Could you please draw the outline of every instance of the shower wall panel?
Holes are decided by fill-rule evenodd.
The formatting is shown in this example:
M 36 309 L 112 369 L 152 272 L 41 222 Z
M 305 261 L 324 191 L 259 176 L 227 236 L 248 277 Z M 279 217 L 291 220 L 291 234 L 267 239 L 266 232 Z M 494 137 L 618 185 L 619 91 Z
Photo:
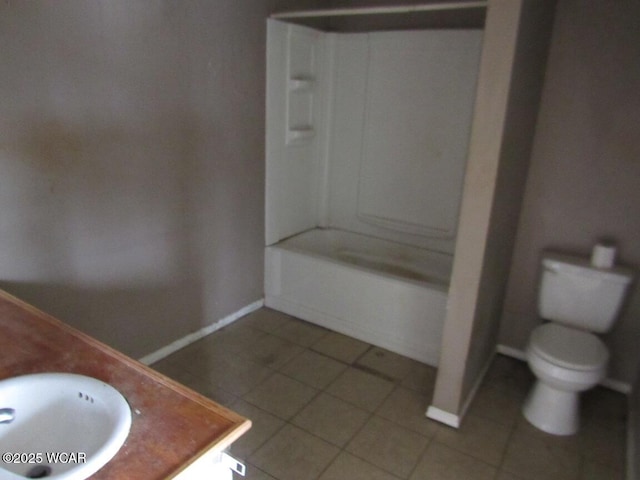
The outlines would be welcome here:
M 332 84 L 331 129 L 329 139 L 329 221 L 330 226 L 439 250 L 452 251 L 464 175 L 482 33 L 476 30 L 435 30 L 336 35 Z
M 414 246 L 451 253 L 454 246 L 482 38 L 481 30 L 428 30 L 347 34 L 327 33 L 305 27 L 268 20 L 267 74 L 266 244 L 270 245 L 296 234 L 319 226 L 350 231 Z
M 319 189 L 321 132 L 323 102 L 322 89 L 324 83 L 318 80 L 323 67 L 323 33 L 312 29 L 269 19 L 267 26 L 267 47 L 266 196 L 266 218 L 265 233 L 267 245 L 316 226 L 318 222 Z

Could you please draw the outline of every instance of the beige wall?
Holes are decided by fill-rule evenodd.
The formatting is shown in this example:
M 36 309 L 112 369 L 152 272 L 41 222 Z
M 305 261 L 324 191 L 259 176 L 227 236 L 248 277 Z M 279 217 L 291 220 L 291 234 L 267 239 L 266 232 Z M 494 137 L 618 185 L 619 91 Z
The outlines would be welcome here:
M 528 180 L 501 323 L 500 343 L 519 349 L 525 348 L 530 331 L 541 322 L 536 315 L 536 291 L 541 250 L 547 248 L 588 255 L 593 244 L 603 236 L 615 239 L 619 247 L 619 261 L 640 271 L 640 30 L 640 3 L 634 0 L 604 1 L 559 0 L 557 14 Z M 606 340 L 612 351 L 610 377 L 632 383 L 639 360 L 640 324 L 640 288 L 637 280 L 622 316 Z
M 264 143 L 265 17 L 270 10 L 301 2 L 242 0 L 191 1 L 65 0 L 0 3 L 0 64 L 2 68 L 0 117 L 0 286 L 133 356 L 141 356 L 217 320 L 262 297 L 264 226 Z
M 493 0 L 489 3 L 473 124 L 460 218 L 438 376 L 432 406 L 442 411 L 458 416 L 462 415 L 471 390 L 479 380 L 495 349 L 501 307 L 527 168 L 554 9 L 554 1 L 524 0 Z
M 495 351 L 499 328 L 499 319 L 505 295 L 507 280 L 530 157 L 545 69 L 555 10 L 555 1 L 530 0 L 523 3 L 517 44 L 514 56 L 507 109 L 506 113 L 493 201 L 477 301 L 470 349 L 464 376 L 463 394 L 465 398 L 478 381 Z

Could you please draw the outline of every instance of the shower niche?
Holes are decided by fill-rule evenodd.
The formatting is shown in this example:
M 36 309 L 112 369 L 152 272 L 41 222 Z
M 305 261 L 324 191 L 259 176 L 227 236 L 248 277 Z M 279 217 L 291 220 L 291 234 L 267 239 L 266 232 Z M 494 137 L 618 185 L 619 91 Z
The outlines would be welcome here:
M 267 28 L 266 199 L 265 304 L 276 309 L 435 366 L 438 362 L 468 150 L 483 35 L 481 28 L 437 28 L 346 33 L 326 32 L 270 18 Z

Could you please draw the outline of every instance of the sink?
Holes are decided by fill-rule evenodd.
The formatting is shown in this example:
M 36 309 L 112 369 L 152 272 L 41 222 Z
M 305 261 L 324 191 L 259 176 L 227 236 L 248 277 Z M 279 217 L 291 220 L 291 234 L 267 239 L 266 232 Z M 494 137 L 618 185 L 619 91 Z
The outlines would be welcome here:
M 97 379 L 81 375 L 62 373 L 40 373 L 15 377 L 0 381 L 0 455 L 0 480 L 12 480 L 28 478 L 48 478 L 58 480 L 81 480 L 90 476 L 111 460 L 126 440 L 131 426 L 131 410 L 125 398 L 113 387 Z

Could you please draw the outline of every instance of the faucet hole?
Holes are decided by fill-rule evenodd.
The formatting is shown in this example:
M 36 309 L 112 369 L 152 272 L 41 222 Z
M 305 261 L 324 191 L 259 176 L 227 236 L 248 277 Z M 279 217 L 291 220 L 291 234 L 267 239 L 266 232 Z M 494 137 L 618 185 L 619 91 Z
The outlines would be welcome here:
M 78 398 L 86 401 L 92 403 L 96 402 L 95 401 L 93 397 L 87 394 L 82 392 L 78 392 Z
M 52 472 L 51 467 L 44 465 L 37 465 L 32 468 L 27 472 L 26 477 L 32 479 L 45 478 L 50 476 Z

